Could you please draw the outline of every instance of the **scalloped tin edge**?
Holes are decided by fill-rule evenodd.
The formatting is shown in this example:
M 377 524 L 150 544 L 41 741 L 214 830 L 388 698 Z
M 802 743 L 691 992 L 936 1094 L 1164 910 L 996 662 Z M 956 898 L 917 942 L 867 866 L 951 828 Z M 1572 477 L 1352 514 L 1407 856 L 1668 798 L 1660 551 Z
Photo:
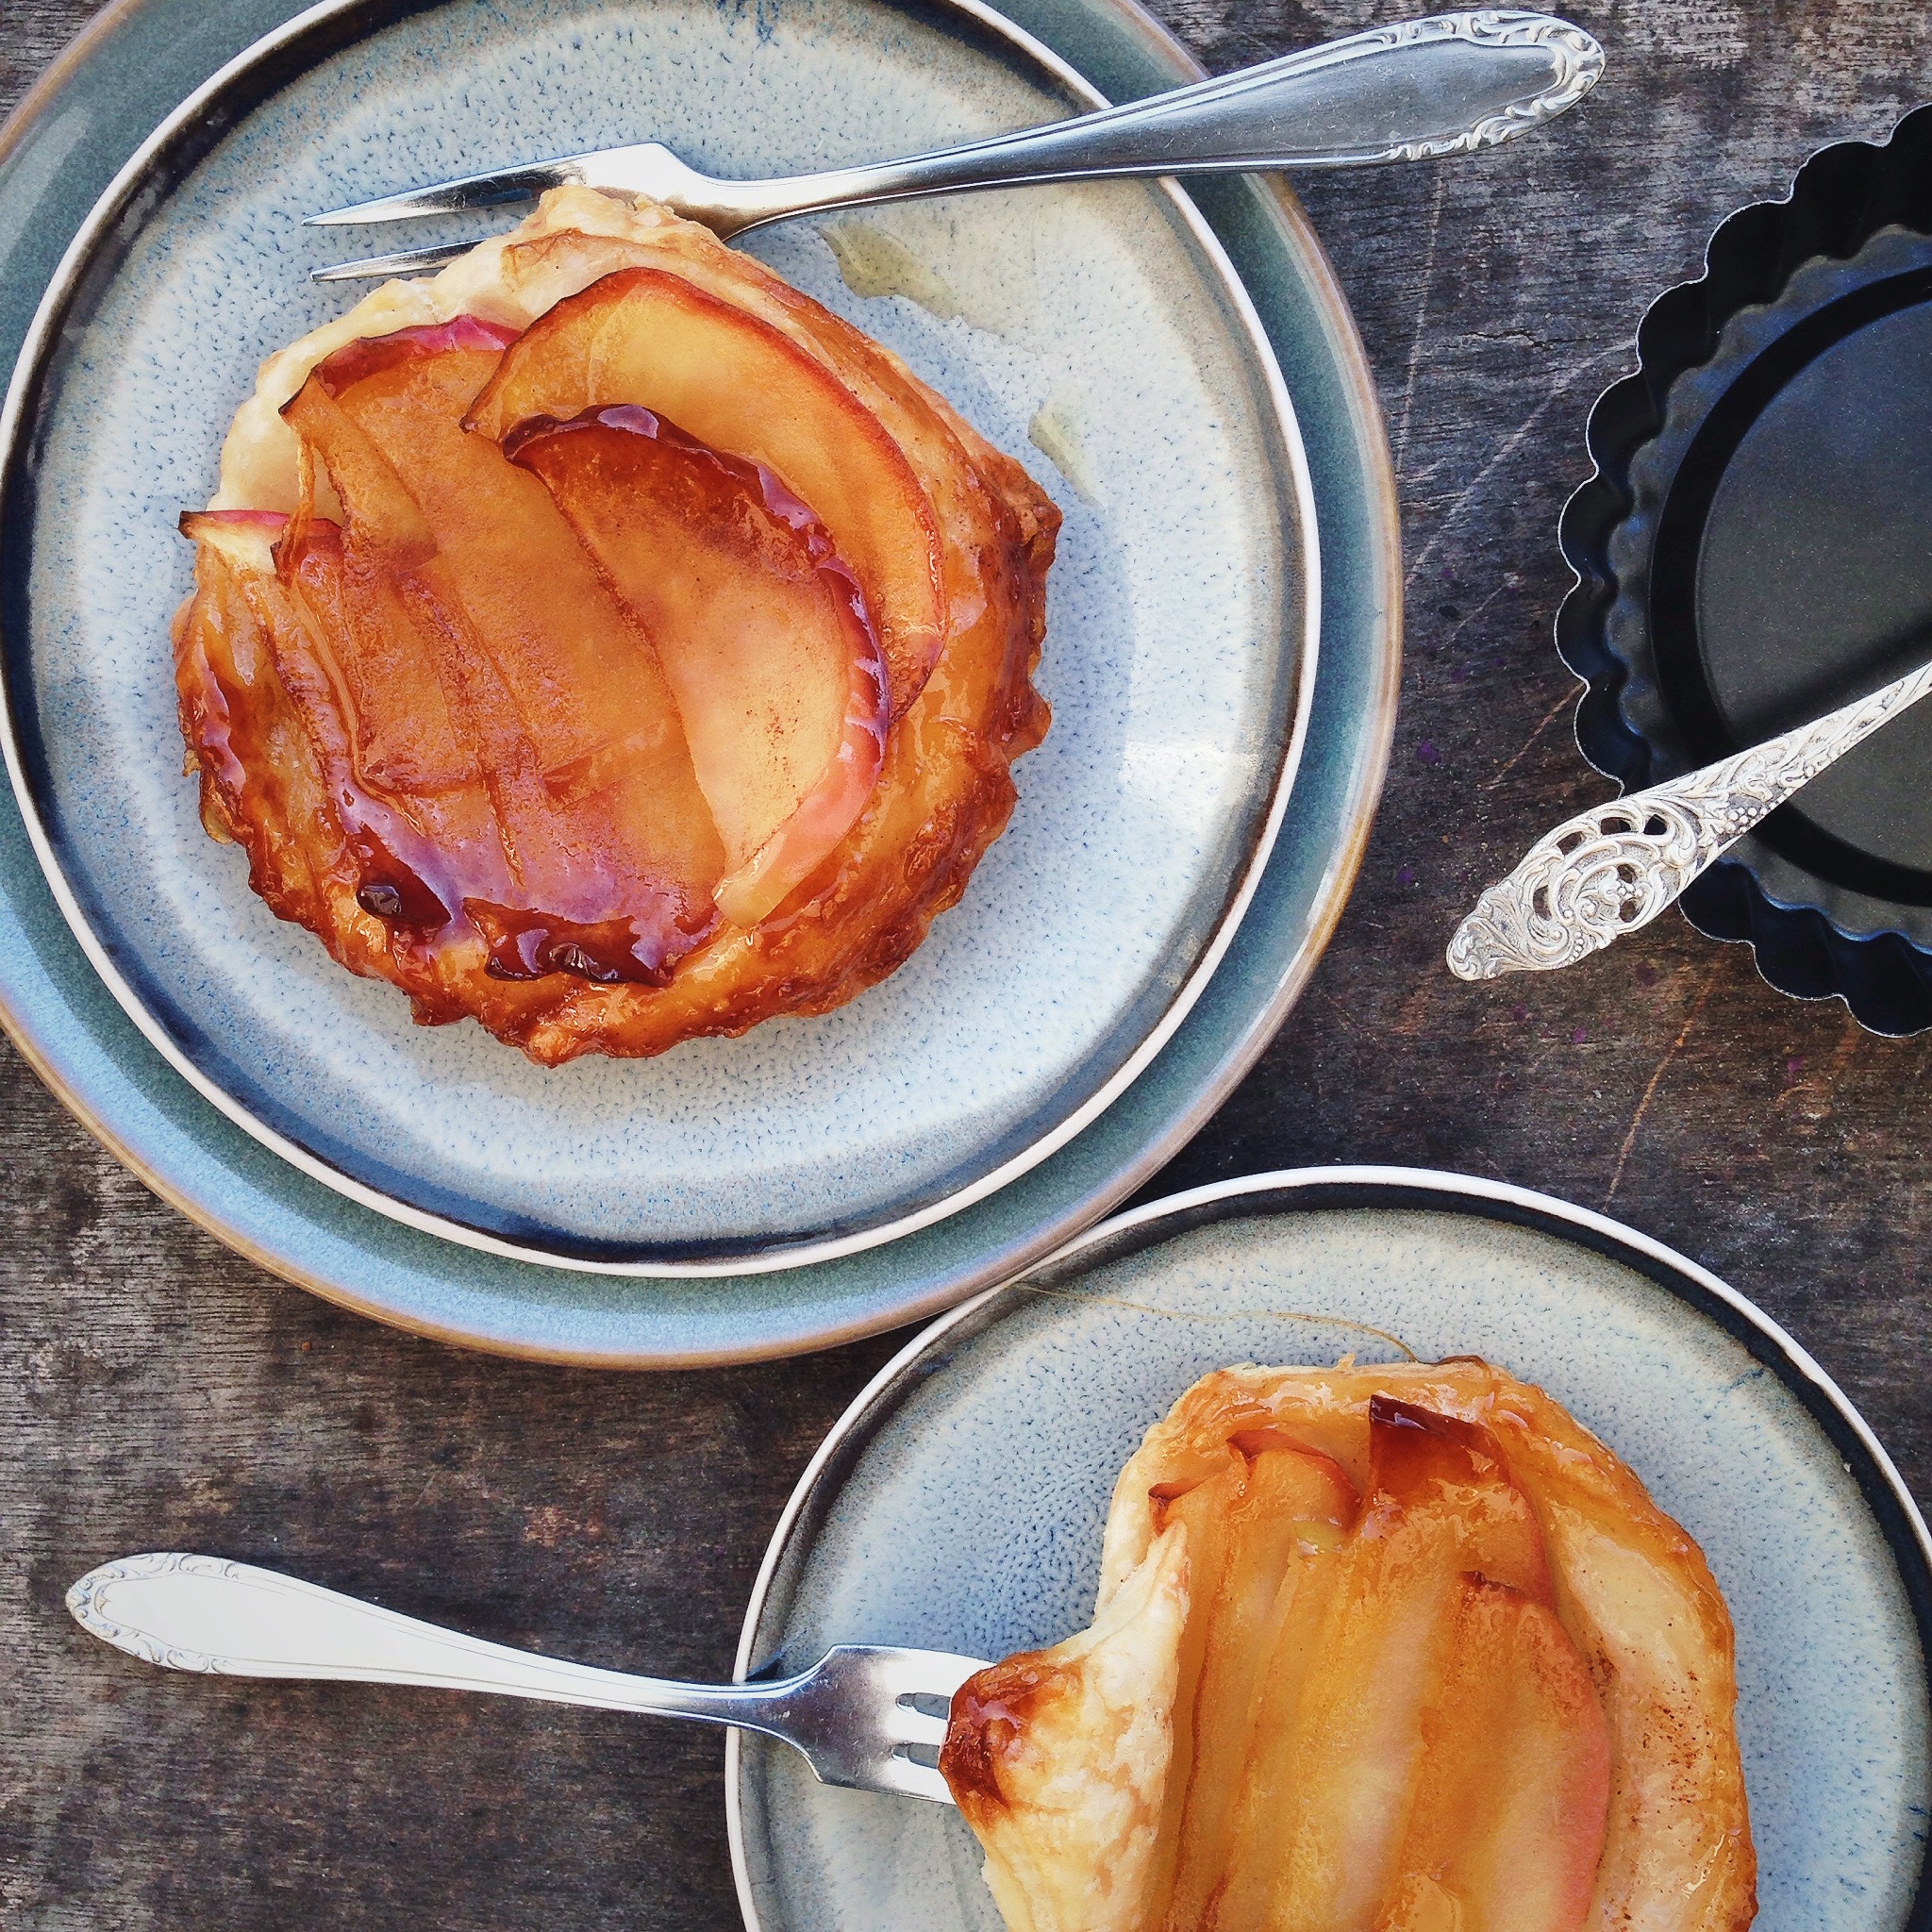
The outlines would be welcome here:
M 1924 226 L 1932 207 L 1932 105 L 1905 114 L 1883 142 L 1836 142 L 1812 153 L 1783 197 L 1740 208 L 1712 232 L 1702 275 L 1666 291 L 1648 308 L 1636 333 L 1637 369 L 1605 389 L 1591 410 L 1586 436 L 1593 474 L 1570 497 L 1559 521 L 1559 546 L 1574 579 L 1555 622 L 1557 655 L 1585 687 L 1577 701 L 1574 735 L 1584 758 L 1628 791 L 1683 774 L 1691 762 L 1658 708 L 1646 705 L 1648 733 L 1632 720 L 1629 697 L 1642 669 L 1619 653 L 1610 637 L 1612 614 L 1627 595 L 1647 594 L 1647 580 L 1628 590 L 1610 559 L 1615 541 L 1638 503 L 1631 475 L 1642 451 L 1664 428 L 1672 386 L 1714 358 L 1724 325 L 1741 309 L 1775 301 L 1801 265 L 1814 258 L 1847 259 L 1888 225 Z M 1776 991 L 1802 1000 L 1841 999 L 1862 1027 L 1897 1037 L 1932 1028 L 1932 957 L 1885 922 L 1883 904 L 1818 880 L 1815 904 L 1769 888 L 1767 871 L 1788 885 L 1798 875 L 1749 834 L 1682 895 L 1683 917 L 1706 937 L 1751 946 L 1759 974 Z

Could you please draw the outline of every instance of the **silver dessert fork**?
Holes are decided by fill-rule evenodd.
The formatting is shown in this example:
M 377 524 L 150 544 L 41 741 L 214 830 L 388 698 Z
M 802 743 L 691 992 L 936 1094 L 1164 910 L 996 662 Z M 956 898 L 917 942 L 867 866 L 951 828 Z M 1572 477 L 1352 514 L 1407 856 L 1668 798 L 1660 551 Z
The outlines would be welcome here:
M 88 1572 L 67 1592 L 68 1608 L 88 1632 L 147 1662 L 184 1671 L 243 1676 L 324 1679 L 493 1692 L 543 1701 L 686 1718 L 758 1731 L 795 1746 L 823 1783 L 952 1803 L 938 1769 L 908 1755 L 912 1747 L 934 1752 L 945 1737 L 945 1715 L 918 1708 L 914 1699 L 943 1707 L 981 1661 L 947 1654 L 880 1646 L 839 1645 L 810 1669 L 789 1677 L 721 1686 L 680 1683 L 582 1666 L 451 1632 L 274 1572 L 204 1556 L 156 1552 L 126 1557 Z
M 380 223 L 517 202 L 568 183 L 655 198 L 725 237 L 802 213 L 949 192 L 1091 177 L 1288 168 L 1331 168 L 1474 152 L 1541 125 L 1581 100 L 1602 75 L 1605 56 L 1594 38 L 1569 23 L 1535 12 L 1484 9 L 1434 16 L 1378 28 L 1130 104 L 908 158 L 785 179 L 733 181 L 705 176 L 655 142 L 580 154 L 472 175 L 311 216 L 310 225 Z M 393 253 L 314 271 L 316 280 L 352 279 L 434 268 L 468 251 L 466 242 Z

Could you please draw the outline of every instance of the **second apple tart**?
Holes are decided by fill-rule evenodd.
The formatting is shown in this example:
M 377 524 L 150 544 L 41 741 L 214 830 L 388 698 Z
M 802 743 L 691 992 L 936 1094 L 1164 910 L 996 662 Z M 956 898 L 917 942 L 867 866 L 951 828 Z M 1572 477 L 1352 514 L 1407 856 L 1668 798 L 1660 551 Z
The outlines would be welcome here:
M 1095 1623 L 1054 1648 L 1013 1657 L 971 1677 L 955 1697 L 941 1768 L 986 1854 L 986 1875 L 1010 1932 L 1743 1932 L 1755 1914 L 1755 1859 L 1736 1731 L 1732 1624 L 1701 1552 L 1620 1460 L 1539 1390 L 1480 1361 L 1394 1368 L 1226 1369 L 1200 1380 L 1151 1431 L 1120 1475 L 1107 1523 Z

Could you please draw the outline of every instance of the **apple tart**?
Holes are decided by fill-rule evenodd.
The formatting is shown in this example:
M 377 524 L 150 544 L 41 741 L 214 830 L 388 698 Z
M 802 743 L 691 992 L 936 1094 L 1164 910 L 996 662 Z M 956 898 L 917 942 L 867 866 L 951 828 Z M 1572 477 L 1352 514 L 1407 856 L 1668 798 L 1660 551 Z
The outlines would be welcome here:
M 1541 1391 L 1473 1358 L 1403 1368 L 1229 1369 L 1206 1375 L 1149 1434 L 1120 1476 L 1107 1524 L 1095 1624 L 1059 1645 L 989 1666 L 957 1692 L 940 1767 L 986 1854 L 986 1877 L 1011 1932 L 1739 1932 L 1754 1919 L 1756 1869 L 1736 1731 L 1732 1624 L 1703 1555 L 1623 1463 Z
M 646 1057 L 697 1035 L 737 1034 L 777 1013 L 824 1013 L 896 969 L 961 891 L 1015 804 L 1010 761 L 1041 741 L 1049 712 L 1034 688 L 1058 513 L 1030 479 L 891 354 L 758 264 L 658 206 L 564 187 L 515 229 L 422 281 L 393 282 L 267 361 L 225 440 L 218 494 L 181 526 L 196 546 L 195 588 L 173 626 L 181 724 L 208 831 L 245 848 L 254 891 L 353 971 L 394 982 L 427 1024 L 469 1016 L 545 1065 L 587 1052 Z

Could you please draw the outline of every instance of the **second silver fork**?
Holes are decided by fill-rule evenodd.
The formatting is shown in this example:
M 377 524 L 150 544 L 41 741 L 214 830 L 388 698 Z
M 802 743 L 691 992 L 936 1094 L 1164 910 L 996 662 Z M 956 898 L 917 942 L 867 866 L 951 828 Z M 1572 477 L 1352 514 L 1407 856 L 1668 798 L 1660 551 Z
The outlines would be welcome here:
M 548 1702 L 690 1719 L 757 1731 L 793 1745 L 824 1783 L 952 1803 L 938 1769 L 910 1754 L 934 1754 L 944 1737 L 951 1694 L 983 1663 L 951 1654 L 883 1646 L 840 1645 L 807 1672 L 784 1678 L 728 1685 L 689 1684 L 588 1667 L 452 1632 L 277 1573 L 206 1556 L 169 1552 L 138 1555 L 101 1566 L 78 1579 L 66 1595 L 69 1609 L 88 1632 L 147 1662 L 177 1670 L 239 1676 L 323 1679 L 492 1692 Z

